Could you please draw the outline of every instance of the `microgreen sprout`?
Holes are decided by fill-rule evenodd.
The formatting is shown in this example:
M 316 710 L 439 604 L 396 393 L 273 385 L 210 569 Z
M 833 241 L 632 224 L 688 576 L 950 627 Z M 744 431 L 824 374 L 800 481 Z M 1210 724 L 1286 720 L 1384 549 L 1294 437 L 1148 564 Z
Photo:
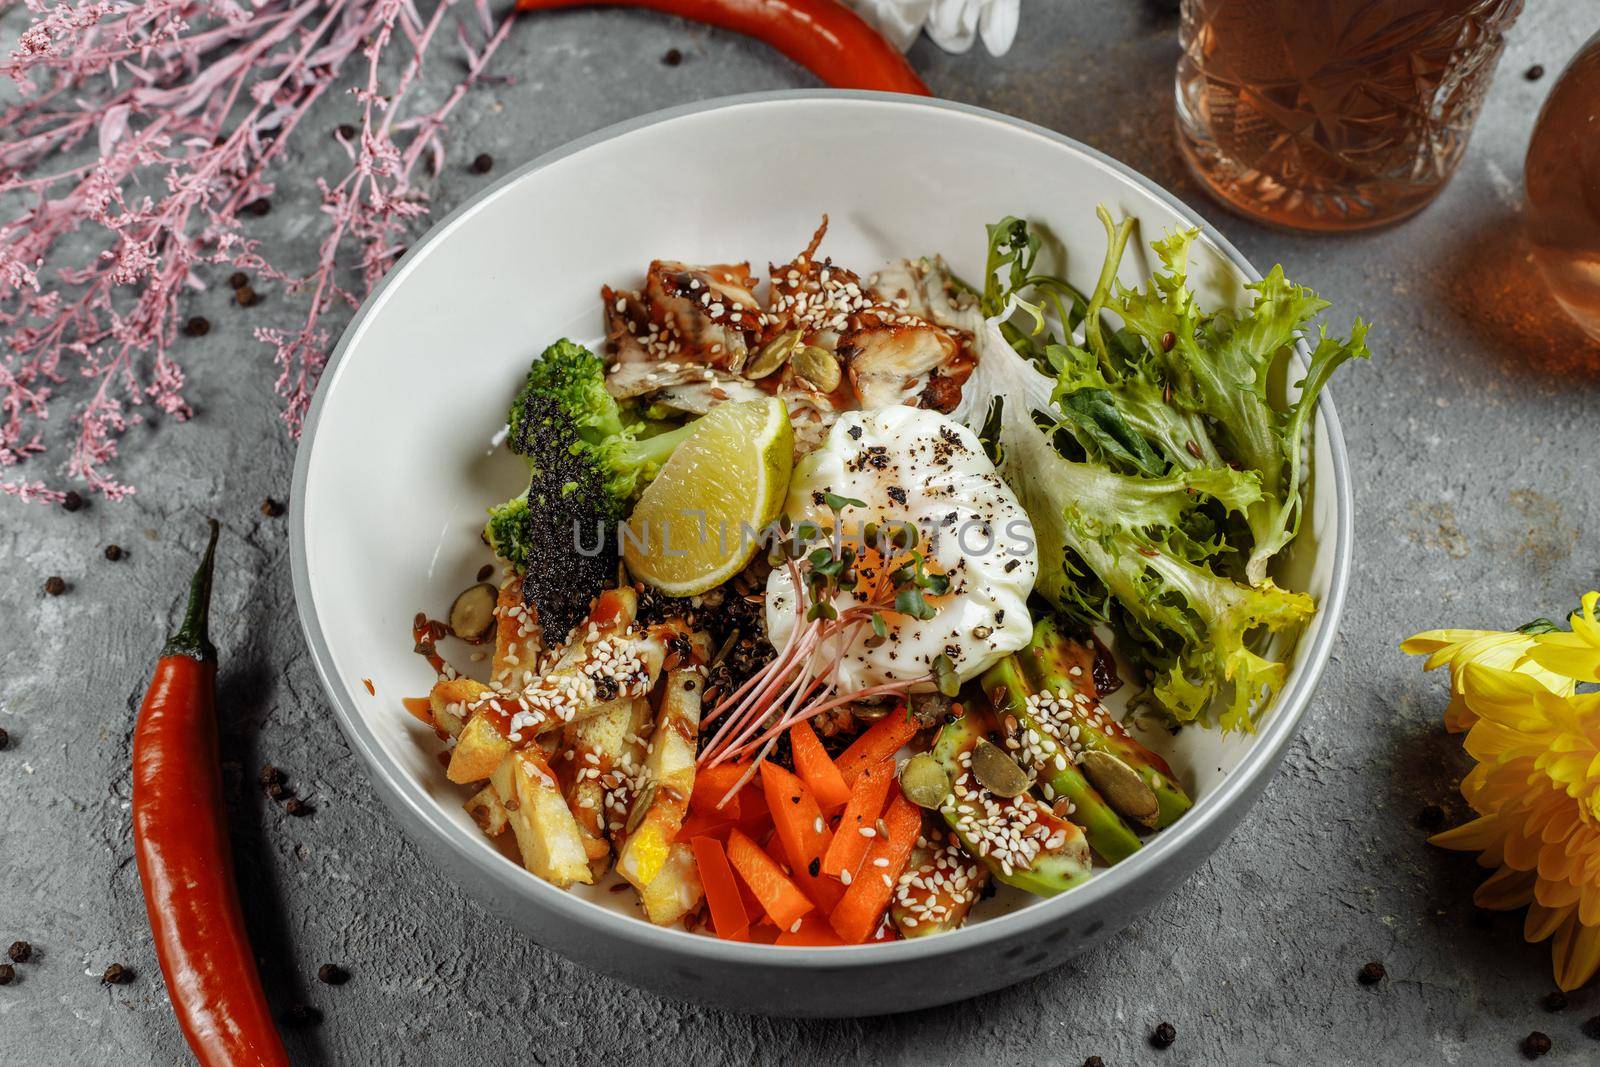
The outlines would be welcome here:
M 784 516 L 768 555 L 774 567 L 787 568 L 794 592 L 796 624 L 776 657 L 708 713 L 704 721 L 724 720 L 703 748 L 698 762 L 708 766 L 753 755 L 752 769 L 791 725 L 845 704 L 907 694 L 913 686 L 930 683 L 950 697 L 959 690 L 959 678 L 948 655 L 935 656 L 926 675 L 841 693 L 836 668 L 844 652 L 858 641 L 867 649 L 880 647 L 890 636 L 889 612 L 924 622 L 937 616 L 938 608 L 928 600 L 948 593 L 951 585 L 948 575 L 929 570 L 929 560 L 918 548 L 922 536 L 914 522 L 863 523 L 858 543 L 845 543 L 844 512 L 865 502 L 829 492 L 821 500 L 834 517 L 831 532 L 808 519 L 793 524 Z M 863 557 L 876 561 L 864 578 L 859 563 Z

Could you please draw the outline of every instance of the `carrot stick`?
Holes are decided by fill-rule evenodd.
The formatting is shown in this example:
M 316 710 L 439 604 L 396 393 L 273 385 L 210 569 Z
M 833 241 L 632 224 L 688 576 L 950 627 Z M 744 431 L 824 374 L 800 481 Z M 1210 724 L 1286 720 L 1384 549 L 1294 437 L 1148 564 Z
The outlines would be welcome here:
M 882 811 L 894 774 L 893 760 L 885 759 L 865 771 L 859 776 L 831 843 L 823 859 L 822 871 L 839 878 L 853 877 L 876 832 L 875 825 Z
M 717 812 L 735 819 L 740 817 L 739 799 L 738 794 L 719 809 L 718 805 L 748 769 L 747 765 L 740 763 L 728 763 L 713 767 L 702 767 L 697 770 L 690 802 L 690 810 L 696 812 Z
M 738 821 L 718 812 L 691 812 L 684 821 L 677 836 L 681 840 L 691 840 L 702 837 L 725 840 L 729 830 L 739 825 Z
M 922 811 L 898 792 L 883 817 L 888 834 L 873 841 L 855 879 L 830 917 L 830 923 L 843 941 L 852 944 L 862 943 L 872 936 L 890 902 L 894 886 L 907 863 L 922 827 Z
M 834 879 L 821 875 L 821 858 L 828 848 L 833 836 L 825 822 L 817 802 L 799 779 L 774 763 L 764 762 L 761 773 L 763 788 L 776 830 L 779 845 L 791 871 L 791 877 L 822 912 L 829 911 L 843 895 L 843 886 Z
M 779 932 L 770 922 L 764 921 L 751 926 L 749 930 L 735 940 L 771 945 L 775 943 Z
M 763 791 L 753 786 L 748 786 L 738 794 L 740 805 L 739 827 L 752 837 L 761 838 L 772 825 L 771 818 Z
M 801 721 L 793 726 L 789 733 L 796 771 L 804 781 L 824 813 L 830 815 L 846 805 L 850 795 L 850 790 L 837 766 L 822 746 L 809 722 Z
M 729 834 L 728 857 L 733 867 L 755 895 L 768 915 L 781 932 L 788 930 L 806 913 L 814 910 L 813 904 L 758 845 L 742 832 L 736 829 Z
M 714 930 L 719 938 L 731 940 L 749 929 L 749 921 L 737 883 L 722 847 L 717 841 L 708 837 L 699 837 L 689 840 L 710 911 Z
M 845 944 L 824 918 L 814 915 L 808 915 L 801 919 L 798 930 L 780 932 L 775 943 L 779 945 L 810 946 L 838 946 Z
M 852 786 L 865 768 L 895 755 L 918 731 L 920 724 L 909 716 L 904 706 L 898 706 L 857 738 L 835 762 L 845 782 Z

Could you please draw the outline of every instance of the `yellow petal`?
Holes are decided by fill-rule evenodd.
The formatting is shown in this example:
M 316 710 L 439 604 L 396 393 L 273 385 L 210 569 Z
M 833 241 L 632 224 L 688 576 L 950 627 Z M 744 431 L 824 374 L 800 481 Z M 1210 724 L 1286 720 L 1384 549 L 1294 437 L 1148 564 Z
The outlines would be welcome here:
M 1444 848 L 1461 851 L 1479 851 L 1498 841 L 1501 833 L 1498 816 L 1483 816 L 1460 826 L 1435 834 L 1428 839 L 1431 844 Z
M 1518 871 L 1507 868 L 1502 868 L 1478 887 L 1474 894 L 1474 903 L 1481 907 L 1492 910 L 1509 910 L 1530 903 L 1536 876 L 1532 871 Z
M 1565 840 L 1574 832 L 1580 823 L 1580 817 L 1575 805 L 1567 804 L 1551 805 L 1551 813 L 1541 832 L 1541 839 L 1547 843 L 1552 843 Z
M 1570 907 L 1549 908 L 1535 901 L 1529 905 L 1524 924 L 1524 939 L 1532 944 L 1549 938 L 1573 913 Z
M 1584 596 L 1581 611 L 1570 616 L 1571 632 L 1554 632 L 1536 635 L 1524 658 L 1542 668 L 1579 681 L 1600 682 L 1600 620 L 1596 620 L 1596 606 L 1600 596 L 1592 591 Z
M 1522 826 L 1509 827 L 1503 840 L 1504 862 L 1517 870 L 1533 870 L 1537 866 L 1539 851 L 1539 843 L 1536 838 L 1528 836 Z
M 1481 763 L 1494 761 L 1525 746 L 1527 741 L 1524 735 L 1496 721 L 1484 719 L 1475 722 L 1464 744 L 1465 751 Z
M 1554 690 L 1570 692 L 1570 682 L 1558 676 L 1553 676 L 1527 657 L 1534 638 L 1519 632 L 1445 629 L 1417 634 L 1403 642 L 1400 647 L 1406 653 L 1428 655 L 1423 669 L 1430 671 L 1447 664 L 1450 668 L 1452 696 L 1444 718 L 1447 731 L 1459 732 L 1470 727 L 1478 718 L 1465 697 L 1467 687 L 1466 668 L 1475 665 L 1522 673 L 1535 678 L 1543 685 Z
M 1546 877 L 1541 877 L 1534 889 L 1535 906 L 1564 912 L 1580 902 L 1581 890 L 1570 882 L 1551 881 Z M 1543 938 L 1532 938 L 1529 940 L 1538 940 Z
M 1450 649 L 1484 636 L 1497 634 L 1495 631 L 1456 629 L 1439 629 L 1416 634 L 1402 641 L 1399 647 L 1403 653 L 1414 655 L 1434 653 L 1443 649 Z M 1440 664 L 1430 662 L 1425 668 L 1431 670 Z
M 1586 926 L 1593 926 L 1600 925 L 1600 889 L 1591 886 L 1588 890 L 1577 892 L 1579 921 Z
M 1554 975 L 1558 987 L 1564 991 L 1572 991 L 1582 986 L 1593 977 L 1600 964 L 1600 927 L 1584 925 L 1575 922 L 1569 930 L 1565 930 L 1553 947 Z

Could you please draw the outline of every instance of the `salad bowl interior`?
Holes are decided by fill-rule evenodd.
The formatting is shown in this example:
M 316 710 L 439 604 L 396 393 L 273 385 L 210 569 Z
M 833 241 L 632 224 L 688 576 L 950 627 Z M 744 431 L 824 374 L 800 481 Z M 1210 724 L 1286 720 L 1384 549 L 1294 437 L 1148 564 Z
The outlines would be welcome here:
M 982 276 L 986 224 L 1014 214 L 1047 231 L 1046 257 L 1080 288 L 1092 289 L 1106 245 L 1095 205 L 1139 222 L 1120 271 L 1124 284 L 1143 285 L 1156 265 L 1147 242 L 1201 221 L 1170 196 L 1118 164 L 1052 133 L 976 109 L 891 96 L 814 92 L 749 97 L 679 109 L 595 134 L 507 176 L 419 240 L 362 310 L 325 373 L 301 446 L 295 480 L 295 580 L 298 608 L 321 677 L 347 736 L 406 829 L 464 885 L 541 941 L 638 984 L 726 1003 L 760 988 L 764 971 L 786 975 L 787 1011 L 848 1014 L 933 1004 L 1024 978 L 1105 937 L 1195 867 L 1237 821 L 1272 771 L 1309 699 L 1332 642 L 1350 559 L 1349 489 L 1338 425 L 1324 396 L 1308 442 L 1310 477 L 1300 535 L 1274 564 L 1276 582 L 1313 595 L 1320 610 L 1292 648 L 1289 680 L 1253 735 L 1194 728 L 1140 734 L 1176 767 L 1196 807 L 1133 857 L 1057 898 L 1016 901 L 959 931 L 922 941 L 827 950 L 721 943 L 680 930 L 651 928 L 623 894 L 562 892 L 538 880 L 480 833 L 437 759 L 433 733 L 402 709 L 401 698 L 426 694 L 434 675 L 412 648 L 411 621 L 420 610 L 438 617 L 492 557 L 479 537 L 487 507 L 526 486 L 525 467 L 501 445 L 507 406 L 534 355 L 563 335 L 592 344 L 602 336 L 599 287 L 636 284 L 652 257 L 697 262 L 784 262 L 806 244 L 824 212 L 830 223 L 821 253 L 866 275 L 900 257 L 941 255 L 961 278 Z M 934 955 L 1022 943 L 1048 928 L 1097 925 L 1089 935 L 978 973 L 978 967 L 889 997 L 860 992 L 848 976 Z M 1206 307 L 1240 305 L 1256 272 L 1207 226 L 1192 255 L 1191 284 Z M 826 981 L 796 983 L 795 970 L 831 975 Z M 469 668 L 464 644 L 446 654 Z

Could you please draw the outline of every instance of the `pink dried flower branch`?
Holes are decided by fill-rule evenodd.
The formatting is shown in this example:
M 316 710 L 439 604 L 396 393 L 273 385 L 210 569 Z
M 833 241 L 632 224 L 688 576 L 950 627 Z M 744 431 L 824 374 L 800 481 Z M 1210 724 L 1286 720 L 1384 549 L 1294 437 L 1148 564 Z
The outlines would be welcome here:
M 440 0 L 425 20 L 410 0 L 158 0 L 89 0 L 73 4 L 26 0 L 33 18 L 0 68 L 22 97 L 0 111 L 0 204 L 20 204 L 0 221 L 0 491 L 27 500 L 59 500 L 63 491 L 14 471 L 51 453 L 43 424 L 66 403 L 55 392 L 70 375 L 90 379 L 87 399 L 73 407 L 66 474 L 114 500 L 134 491 L 112 474 L 120 437 L 149 403 L 180 422 L 190 416 L 184 372 L 174 355 L 183 293 L 204 288 L 203 267 L 244 268 L 308 298 L 305 318 L 296 329 L 259 328 L 255 336 L 273 347 L 285 423 L 296 434 L 329 351 L 331 313 L 355 307 L 404 250 L 404 242 L 428 213 L 430 199 L 413 181 L 414 165 L 426 154 L 437 169 L 443 158 L 441 132 L 509 32 L 511 14 L 495 19 L 484 0 Z M 360 127 L 344 143 L 351 168 L 335 182 L 318 179 L 326 225 L 314 268 L 302 275 L 273 266 L 243 230 L 240 214 L 273 194 L 271 169 L 313 106 L 349 74 L 361 114 Z M 406 112 L 407 99 L 442 28 L 453 23 L 467 71 L 437 107 Z M 94 252 L 87 262 L 71 259 L 84 241 Z

